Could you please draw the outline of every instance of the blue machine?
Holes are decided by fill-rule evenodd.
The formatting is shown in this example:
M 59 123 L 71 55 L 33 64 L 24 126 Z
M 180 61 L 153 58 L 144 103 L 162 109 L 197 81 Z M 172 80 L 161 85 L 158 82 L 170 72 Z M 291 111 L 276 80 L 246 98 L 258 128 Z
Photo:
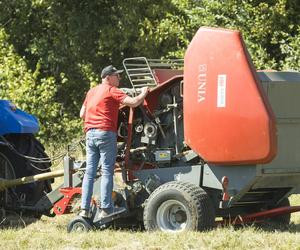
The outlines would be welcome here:
M 12 180 L 28 176 L 37 175 L 41 173 L 50 172 L 51 163 L 45 151 L 44 147 L 35 137 L 34 133 L 39 132 L 39 126 L 37 118 L 19 109 L 11 102 L 7 100 L 0 100 L 0 180 Z M 9 187 L 11 191 L 0 192 L 0 208 L 9 211 L 13 211 L 17 213 L 22 212 L 27 209 L 28 215 L 36 215 L 49 214 L 49 212 L 43 210 L 43 211 L 32 208 L 32 204 L 35 204 L 52 190 L 51 185 L 52 180 L 44 180 L 18 186 Z M 0 221 L 2 217 L 0 214 Z
M 0 135 L 4 135 L 10 133 L 16 133 L 20 134 L 27 133 L 33 133 L 31 134 L 38 132 L 39 128 L 39 126 L 38 121 L 36 117 L 16 108 L 14 104 L 7 100 L 0 100 Z

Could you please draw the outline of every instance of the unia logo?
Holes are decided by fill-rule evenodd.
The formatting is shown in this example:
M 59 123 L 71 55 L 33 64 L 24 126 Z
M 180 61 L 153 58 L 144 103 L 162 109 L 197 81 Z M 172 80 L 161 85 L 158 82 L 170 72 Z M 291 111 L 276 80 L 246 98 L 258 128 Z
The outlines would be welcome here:
M 197 94 L 197 99 L 199 103 L 205 100 L 206 94 L 206 90 L 207 72 L 207 65 L 205 64 L 200 64 L 198 67 L 198 72 L 197 81 L 198 85 Z

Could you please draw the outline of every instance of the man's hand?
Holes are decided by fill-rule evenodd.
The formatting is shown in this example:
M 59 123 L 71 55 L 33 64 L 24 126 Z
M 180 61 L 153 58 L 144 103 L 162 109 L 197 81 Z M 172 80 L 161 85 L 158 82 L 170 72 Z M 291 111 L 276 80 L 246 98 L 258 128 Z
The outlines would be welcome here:
M 141 92 L 144 96 L 145 95 L 149 92 L 149 88 L 148 87 L 145 87 L 141 88 Z
M 144 87 L 139 90 L 141 91 L 140 94 L 138 96 L 134 97 L 133 98 L 128 96 L 124 99 L 122 103 L 127 106 L 132 107 L 136 107 L 141 104 L 144 100 L 144 99 L 148 93 L 149 92 L 149 88 L 148 87 Z

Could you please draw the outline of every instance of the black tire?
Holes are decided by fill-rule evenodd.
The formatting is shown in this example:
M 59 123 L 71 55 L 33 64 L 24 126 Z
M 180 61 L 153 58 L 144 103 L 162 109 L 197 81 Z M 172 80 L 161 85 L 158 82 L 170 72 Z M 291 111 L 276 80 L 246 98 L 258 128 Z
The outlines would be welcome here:
M 5 145 L 0 145 L 0 178 L 11 179 L 34 175 L 41 173 L 49 172 L 51 164 L 50 162 L 38 163 L 33 163 L 21 156 Z M 51 183 L 50 179 L 45 181 L 39 181 L 32 183 L 14 187 L 0 193 L 0 207 L 9 210 L 19 210 L 20 206 L 24 205 L 27 206 L 34 206 L 38 200 L 42 198 L 47 193 L 51 191 Z M 39 158 L 48 158 L 47 154 L 45 153 L 45 149 L 37 139 L 31 134 L 11 134 L 4 137 L 14 147 L 16 151 L 23 155 Z M 42 214 L 40 213 L 30 211 L 26 211 L 26 214 L 31 214 L 38 217 Z
M 68 233 L 75 232 L 87 232 L 93 229 L 93 227 L 89 219 L 88 218 L 84 218 L 80 216 L 78 216 L 76 217 L 70 221 L 67 227 L 67 231 Z
M 164 184 L 155 190 L 146 201 L 143 218 L 145 229 L 151 231 L 155 230 L 168 231 L 187 231 L 191 230 L 196 231 L 196 230 L 203 231 L 208 230 L 213 228 L 215 223 L 215 210 L 210 198 L 204 190 L 194 184 L 182 182 L 174 181 Z
M 273 217 L 272 217 L 267 220 L 268 223 L 273 224 L 285 226 L 288 226 L 290 223 L 291 215 L 290 213 L 279 216 Z M 273 206 L 269 209 L 274 208 L 278 208 L 283 207 L 290 206 L 290 203 L 288 198 L 284 198 L 280 203 L 275 206 Z

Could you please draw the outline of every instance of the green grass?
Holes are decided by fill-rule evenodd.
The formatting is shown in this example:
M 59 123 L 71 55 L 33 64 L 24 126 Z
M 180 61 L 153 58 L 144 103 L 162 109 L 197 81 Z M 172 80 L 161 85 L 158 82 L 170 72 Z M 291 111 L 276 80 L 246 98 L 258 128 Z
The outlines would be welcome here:
M 242 227 L 238 229 L 232 227 L 218 228 L 208 232 L 166 233 L 158 232 L 150 233 L 141 231 L 119 230 L 100 230 L 87 233 L 74 233 L 68 234 L 66 231 L 66 226 L 73 215 L 58 216 L 54 218 L 43 217 L 39 220 L 24 227 L 4 229 L 1 230 L 0 243 L 0 249 L 126 249 L 130 250 L 139 249 L 148 249 L 152 250 L 165 249 L 250 249 L 300 249 L 300 214 L 295 212 L 292 216 L 292 223 L 286 231 L 277 231 L 271 228 L 264 229 L 255 228 L 254 226 Z M 293 195 L 290 200 L 293 205 L 300 205 L 300 195 Z

